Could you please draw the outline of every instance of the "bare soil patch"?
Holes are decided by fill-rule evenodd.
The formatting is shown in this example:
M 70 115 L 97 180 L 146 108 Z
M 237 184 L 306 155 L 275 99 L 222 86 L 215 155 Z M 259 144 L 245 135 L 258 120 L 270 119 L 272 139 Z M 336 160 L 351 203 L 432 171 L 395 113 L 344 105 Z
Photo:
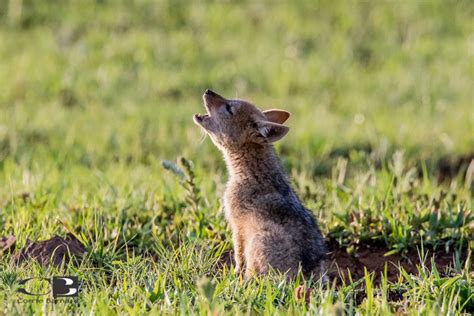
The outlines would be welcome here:
M 343 282 L 350 283 L 348 275 L 350 272 L 353 282 L 364 277 L 364 268 L 366 268 L 368 273 L 374 273 L 374 283 L 378 285 L 387 265 L 387 277 L 389 281 L 394 282 L 400 277 L 400 266 L 409 273 L 414 275 L 418 273 L 418 268 L 421 264 L 420 254 L 417 249 L 412 249 L 402 254 L 398 253 L 386 256 L 384 255 L 390 251 L 385 245 L 376 243 L 366 244 L 359 247 L 355 254 L 348 253 L 347 249 L 339 246 L 337 242 L 328 240 L 329 256 L 330 263 L 328 272 L 331 283 L 335 280 L 339 284 Z M 443 249 L 434 249 L 426 246 L 425 251 L 424 263 L 427 268 L 431 270 L 433 261 L 441 275 L 446 275 L 450 267 L 453 267 L 455 252 L 453 249 L 447 252 Z M 228 269 L 234 262 L 232 250 L 223 253 L 218 263 L 220 268 L 226 266 Z M 467 250 L 461 251 L 461 263 L 463 268 L 467 258 Z M 471 262 L 471 269 L 474 269 L 474 262 Z
M 364 269 L 373 274 L 375 284 L 379 283 L 386 267 L 388 280 L 394 282 L 399 278 L 400 274 L 399 268 L 401 267 L 410 274 L 416 274 L 421 263 L 420 254 L 417 249 L 412 249 L 403 253 L 398 253 L 385 256 L 390 250 L 382 243 L 367 243 L 360 246 L 354 254 L 349 253 L 346 248 L 342 247 L 334 240 L 327 241 L 329 252 L 329 275 L 331 282 L 336 279 L 336 283 L 349 282 L 349 272 L 353 281 L 364 278 Z M 48 240 L 32 242 L 28 240 L 23 248 L 15 252 L 16 240 L 15 236 L 0 237 L 0 254 L 13 253 L 13 258 L 17 264 L 21 264 L 27 260 L 33 259 L 43 266 L 53 265 L 58 266 L 71 260 L 76 264 L 82 259 L 86 251 L 82 243 L 71 234 L 67 234 L 65 238 L 55 236 Z M 454 264 L 455 252 L 452 248 L 449 252 L 439 248 L 425 247 L 424 265 L 431 270 L 434 262 L 440 274 L 445 275 Z M 218 262 L 218 268 L 222 269 L 225 265 L 228 269 L 234 263 L 233 250 L 223 252 Z M 467 250 L 462 250 L 460 260 L 463 268 L 467 258 Z M 471 263 L 471 269 L 474 269 L 474 259 Z
M 364 245 L 359 247 L 355 254 L 349 254 L 345 248 L 341 247 L 335 242 L 328 243 L 330 251 L 329 255 L 331 260 L 329 271 L 330 278 L 335 279 L 339 282 L 344 281 L 349 282 L 348 275 L 350 271 L 353 281 L 364 277 L 364 266 L 368 273 L 374 273 L 374 283 L 378 285 L 387 265 L 387 277 L 389 281 L 394 282 L 400 277 L 400 267 L 410 274 L 418 274 L 418 268 L 421 264 L 422 260 L 427 268 L 431 270 L 433 262 L 441 275 L 445 275 L 454 262 L 455 251 L 452 249 L 448 252 L 443 249 L 434 249 L 431 247 L 425 247 L 423 259 L 420 253 L 417 249 L 411 249 L 404 253 L 398 253 L 386 256 L 384 255 L 390 251 L 385 245 L 373 243 Z M 461 251 L 461 263 L 463 267 L 467 257 L 467 250 Z M 474 261 L 471 265 L 471 269 L 474 269 Z
M 48 240 L 32 242 L 28 240 L 23 248 L 18 251 L 14 256 L 16 264 L 21 264 L 27 260 L 32 259 L 36 260 L 40 265 L 47 266 L 51 264 L 55 266 L 61 266 L 62 262 L 68 262 L 71 260 L 77 264 L 85 252 L 85 249 L 81 242 L 75 238 L 72 234 L 67 234 L 65 238 L 55 236 Z

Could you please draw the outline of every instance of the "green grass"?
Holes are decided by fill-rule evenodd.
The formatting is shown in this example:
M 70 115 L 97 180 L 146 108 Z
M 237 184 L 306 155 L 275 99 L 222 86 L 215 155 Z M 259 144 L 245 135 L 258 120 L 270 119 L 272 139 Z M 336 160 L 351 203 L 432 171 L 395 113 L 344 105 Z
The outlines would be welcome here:
M 474 231 L 473 182 L 464 179 L 465 167 L 440 184 L 438 162 L 448 156 L 451 160 L 474 152 L 474 62 L 473 25 L 474 5 L 469 1 L 363 1 L 228 2 L 162 1 L 61 1 L 5 0 L 0 2 L 0 236 L 16 235 L 18 250 L 30 239 L 44 239 L 74 231 L 84 243 L 88 252 L 78 267 L 66 262 L 62 267 L 42 267 L 31 260 L 17 267 L 11 254 L 0 256 L 0 305 L 4 314 L 94 313 L 99 314 L 193 313 L 294 314 L 309 310 L 310 314 L 390 314 L 398 311 L 409 314 L 455 314 L 474 312 L 474 275 L 470 261 L 455 256 L 450 270 L 429 269 L 426 261 L 419 259 L 417 275 L 401 270 L 399 280 L 390 283 L 383 275 L 379 285 L 369 270 L 364 278 L 347 280 L 343 284 L 314 285 L 314 296 L 308 307 L 292 295 L 299 282 L 285 282 L 282 276 L 275 275 L 244 282 L 229 269 L 218 268 L 219 257 L 233 246 L 219 201 L 227 178 L 222 156 L 192 121 L 192 113 L 202 112 L 201 93 L 209 87 L 224 95 L 252 100 L 262 108 L 283 108 L 291 111 L 290 132 L 276 147 L 299 195 L 318 219 L 324 235 L 354 253 L 365 243 L 376 242 L 385 245 L 390 252 L 402 254 L 421 248 L 472 251 Z M 34 276 L 64 275 L 78 275 L 82 283 L 78 301 L 19 303 L 18 280 Z

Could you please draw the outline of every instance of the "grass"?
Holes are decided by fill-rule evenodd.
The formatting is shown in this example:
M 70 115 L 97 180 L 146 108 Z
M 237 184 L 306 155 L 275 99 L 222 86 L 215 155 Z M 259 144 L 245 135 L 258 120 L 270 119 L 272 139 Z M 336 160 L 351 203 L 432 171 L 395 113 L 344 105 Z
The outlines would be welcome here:
M 87 253 L 78 266 L 66 261 L 61 267 L 41 266 L 32 259 L 18 266 L 11 253 L 0 256 L 0 302 L 4 314 L 96 313 L 101 314 L 193 313 L 264 314 L 308 312 L 312 314 L 457 314 L 474 312 L 474 285 L 471 254 L 474 244 L 473 186 L 466 164 L 456 169 L 456 160 L 473 154 L 474 142 L 473 6 L 470 1 L 414 1 L 392 2 L 324 1 L 268 2 L 117 1 L 0 1 L 0 120 L 0 236 L 16 235 L 18 250 L 29 240 L 44 239 L 72 232 L 84 243 Z M 293 296 L 299 282 L 289 282 L 277 274 L 244 282 L 228 266 L 221 267 L 221 258 L 232 246 L 219 200 L 227 177 L 221 155 L 192 122 L 191 114 L 202 111 L 200 96 L 207 87 L 225 95 L 250 99 L 263 108 L 285 108 L 291 112 L 289 135 L 276 146 L 298 195 L 313 212 L 329 241 L 355 255 L 363 245 L 376 244 L 402 256 L 418 248 L 417 274 L 402 268 L 395 282 L 385 274 L 367 270 L 363 278 L 349 278 L 326 285 L 304 281 L 315 289 L 309 306 Z M 20 302 L 26 297 L 16 292 L 20 280 L 31 276 L 77 275 L 82 280 L 79 299 L 48 303 L 45 296 L 33 302 Z M 451 268 L 432 268 L 430 253 L 446 250 L 453 254 Z M 442 163 L 448 161 L 450 174 L 441 182 Z

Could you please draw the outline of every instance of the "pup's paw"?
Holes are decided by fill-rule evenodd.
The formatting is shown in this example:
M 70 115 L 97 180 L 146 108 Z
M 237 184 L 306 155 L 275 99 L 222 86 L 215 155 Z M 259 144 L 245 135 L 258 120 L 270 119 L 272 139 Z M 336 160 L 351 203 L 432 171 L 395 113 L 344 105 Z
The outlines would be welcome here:
M 296 300 L 300 301 L 304 301 L 307 306 L 310 303 L 312 291 L 311 292 L 311 288 L 307 288 L 303 285 L 299 285 L 295 290 L 295 296 Z

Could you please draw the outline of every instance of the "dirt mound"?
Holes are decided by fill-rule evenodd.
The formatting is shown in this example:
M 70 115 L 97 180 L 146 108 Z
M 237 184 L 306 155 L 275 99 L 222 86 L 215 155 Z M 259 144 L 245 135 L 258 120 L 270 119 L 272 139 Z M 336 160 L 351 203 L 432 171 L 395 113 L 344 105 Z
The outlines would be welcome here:
M 49 240 L 33 242 L 27 240 L 26 244 L 15 256 L 15 260 L 17 264 L 21 264 L 29 259 L 33 259 L 42 265 L 45 266 L 52 264 L 56 266 L 60 266 L 64 260 L 65 263 L 72 259 L 76 264 L 80 260 L 85 252 L 84 246 L 71 234 L 69 234 L 64 238 L 57 236 L 55 236 Z
M 417 266 L 421 265 L 420 253 L 415 249 L 410 250 L 406 253 L 400 254 L 385 255 L 390 249 L 383 245 L 373 244 L 367 244 L 359 248 L 354 255 L 348 253 L 346 249 L 340 247 L 334 243 L 329 243 L 331 263 L 329 271 L 330 278 L 348 282 L 348 274 L 350 271 L 353 281 L 364 277 L 364 266 L 369 273 L 374 273 L 374 282 L 378 284 L 387 265 L 387 276 L 388 280 L 394 282 L 399 278 L 399 267 L 401 267 L 410 274 L 417 274 L 418 270 Z M 431 270 L 433 261 L 440 274 L 445 274 L 448 268 L 453 266 L 453 262 L 455 254 L 453 250 L 447 252 L 443 249 L 435 249 L 429 248 L 425 250 L 424 264 Z M 461 253 L 461 263 L 463 266 L 467 256 L 467 250 Z M 474 268 L 474 262 L 470 265 Z
M 416 275 L 418 271 L 417 267 L 421 264 L 419 252 L 415 249 L 410 250 L 402 254 L 384 255 L 390 251 L 385 245 L 373 243 L 359 247 L 355 254 L 348 253 L 347 249 L 341 247 L 333 240 L 328 242 L 330 264 L 328 272 L 331 283 L 334 279 L 339 284 L 343 281 L 349 283 L 348 273 L 350 272 L 353 282 L 364 277 L 364 268 L 366 268 L 369 274 L 374 272 L 374 283 L 379 284 L 386 265 L 387 267 L 387 277 L 389 281 L 394 282 L 399 278 L 400 274 L 399 267 L 401 267 L 410 274 Z M 447 252 L 442 249 L 433 250 L 432 248 L 426 248 L 425 253 L 424 264 L 431 270 L 433 261 L 441 275 L 446 274 L 447 269 L 453 266 L 453 262 L 455 254 L 453 250 Z M 225 265 L 228 269 L 234 263 L 233 256 L 233 251 L 225 251 L 217 264 L 221 268 Z M 467 257 L 467 251 L 463 251 L 460 260 L 463 267 Z M 472 269 L 474 269 L 474 260 L 471 264 Z
M 340 247 L 336 241 L 328 241 L 329 255 L 330 262 L 329 267 L 329 272 L 330 281 L 334 280 L 338 283 L 349 282 L 348 273 L 354 281 L 364 277 L 364 267 L 370 273 L 374 273 L 374 283 L 379 283 L 386 266 L 388 280 L 394 282 L 399 278 L 399 266 L 411 274 L 417 274 L 420 263 L 420 255 L 416 248 L 402 254 L 398 253 L 386 256 L 384 255 L 390 251 L 384 244 L 376 243 L 367 243 L 359 247 L 354 254 L 348 253 L 347 249 Z M 33 242 L 27 240 L 26 245 L 13 255 L 17 264 L 21 264 L 27 260 L 33 259 L 44 266 L 51 264 L 59 267 L 63 261 L 67 262 L 71 259 L 76 265 L 82 258 L 86 250 L 82 243 L 71 234 L 67 234 L 65 238 L 55 236 L 49 240 Z M 455 254 L 453 250 L 447 252 L 441 249 L 426 248 L 424 260 L 426 267 L 432 270 L 432 263 L 435 264 L 440 274 L 446 274 L 448 268 L 453 266 Z M 8 237 L 0 237 L 0 254 L 11 253 L 15 250 L 16 239 L 13 235 Z M 218 262 L 218 268 L 229 267 L 234 263 L 232 251 L 226 251 L 221 256 Z M 467 257 L 467 251 L 461 252 L 460 261 L 463 266 Z M 474 260 L 471 264 L 471 268 L 474 269 Z

